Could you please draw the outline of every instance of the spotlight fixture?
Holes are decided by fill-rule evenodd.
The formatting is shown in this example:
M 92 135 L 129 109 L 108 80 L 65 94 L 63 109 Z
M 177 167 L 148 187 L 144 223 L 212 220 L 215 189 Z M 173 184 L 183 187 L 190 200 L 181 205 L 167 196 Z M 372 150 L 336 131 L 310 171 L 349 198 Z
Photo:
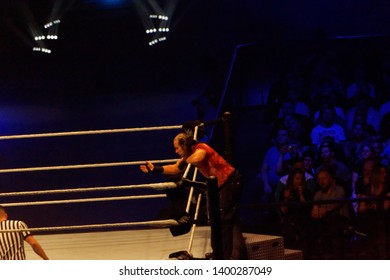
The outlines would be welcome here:
M 41 52 L 49 54 L 51 53 L 51 50 L 46 48 L 35 47 L 34 46 L 33 51 L 37 52 Z
M 171 24 L 172 18 L 176 4 L 177 0 L 172 0 L 166 1 L 162 4 L 159 0 L 146 0 L 144 1 L 135 1 L 136 3 L 137 9 L 141 17 L 142 23 L 143 23 L 144 31 L 148 36 L 148 45 L 151 46 L 167 40 L 168 36 L 168 33 L 172 31 Z
M 166 41 L 168 39 L 165 37 L 161 37 L 157 39 L 155 39 L 149 42 L 149 46 L 152 46 L 160 42 Z
M 45 24 L 44 27 L 46 29 L 52 26 L 53 25 L 51 21 L 50 23 Z
M 158 31 L 161 32 L 169 32 L 169 28 L 159 28 Z
M 156 39 L 154 40 L 153 40 L 149 42 L 149 46 L 150 46 L 154 45 L 158 43 L 158 40 Z
M 49 35 L 45 37 L 47 38 L 45 39 L 52 40 L 57 40 L 58 38 L 58 36 L 56 35 Z
M 160 15 L 159 14 L 158 19 L 165 21 L 168 21 L 169 17 L 168 19 L 168 16 Z
M 33 47 L 33 51 L 37 52 L 41 52 L 49 54 L 52 53 L 52 47 L 54 44 L 54 42 L 47 42 L 50 41 L 58 40 L 59 38 L 58 34 L 59 26 L 65 13 L 73 6 L 75 1 L 55 0 L 57 1 L 52 1 L 52 7 L 50 12 L 46 20 L 45 24 L 39 25 L 34 19 L 32 11 L 28 10 L 26 4 L 26 11 L 31 19 L 29 22 L 29 27 L 32 37 L 36 41 L 35 47 Z M 115 1 L 111 0 L 109 1 Z
M 44 25 L 45 30 L 46 29 L 53 26 L 53 25 L 58 24 L 61 22 L 58 18 L 57 20 L 51 21 L 48 23 Z
M 157 19 L 165 21 L 168 21 L 169 17 L 164 15 L 151 14 L 150 13 L 149 18 L 153 19 Z
M 36 42 L 37 41 L 45 40 L 45 36 L 43 35 L 39 36 L 35 36 L 34 38 Z
M 144 31 L 148 34 L 155 33 L 157 32 L 157 29 L 156 28 L 152 28 L 150 29 L 146 29 L 146 31 Z
M 149 41 L 149 46 L 152 46 L 160 42 L 168 40 L 165 36 L 161 38 L 161 33 L 168 33 L 170 30 L 168 26 L 169 24 L 167 23 L 169 19 L 169 17 L 165 15 L 159 14 L 149 14 L 149 18 L 152 19 L 150 24 L 153 27 L 146 29 L 145 28 L 145 33 L 148 34 L 155 34 L 153 40 Z M 159 25 L 158 29 L 154 26 Z

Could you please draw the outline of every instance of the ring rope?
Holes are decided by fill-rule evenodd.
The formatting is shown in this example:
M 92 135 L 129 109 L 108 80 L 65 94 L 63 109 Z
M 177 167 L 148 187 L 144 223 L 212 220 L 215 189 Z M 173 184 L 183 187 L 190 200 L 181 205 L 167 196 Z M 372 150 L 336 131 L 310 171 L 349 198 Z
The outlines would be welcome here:
M 166 197 L 166 194 L 155 194 L 151 195 L 147 195 L 127 196 L 105 197 L 99 198 L 92 198 L 78 199 L 56 200 L 36 201 L 24 202 L 6 203 L 1 204 L 5 207 L 25 206 L 40 205 L 64 204 L 74 203 L 95 202 L 110 201 L 131 200 L 137 199 L 156 198 L 162 198 Z
M 0 193 L 0 197 L 15 196 L 41 195 L 52 194 L 74 193 L 81 192 L 103 191 L 120 190 L 134 189 L 149 188 L 157 190 L 162 190 L 176 188 L 177 184 L 173 182 L 168 182 L 164 183 L 141 184 L 137 185 L 124 185 L 116 186 L 96 187 L 77 188 L 69 189 L 62 189 L 34 191 L 11 192 L 5 193 Z
M 50 133 L 30 134 L 0 136 L 0 140 L 38 138 L 67 136 L 99 134 L 120 133 L 158 130 L 181 129 L 183 125 L 177 125 L 173 126 L 167 126 L 136 128 L 101 130 L 75 131 Z M 84 229 L 100 229 L 116 227 L 142 226 L 149 225 L 149 226 L 162 227 L 177 226 L 179 223 L 175 220 L 169 220 L 150 221 L 140 222 L 118 223 L 68 226 L 50 227 L 33 228 L 22 230 L 1 230 L 0 232 L 23 231 L 31 231 L 29 232 L 40 231 L 77 230 Z M 173 188 L 178 186 L 174 183 L 161 183 L 157 184 L 148 184 L 138 185 L 102 187 L 55 190 L 38 191 L 16 192 L 5 194 L 0 193 L 1 196 L 44 194 L 60 193 L 81 192 L 127 189 L 132 188 L 140 188 L 149 187 L 158 189 L 163 188 Z M 166 194 L 158 194 L 156 195 L 149 195 L 127 196 L 96 198 L 59 200 L 39 201 L 11 203 L 2 204 L 6 207 L 18 206 L 35 205 L 61 204 L 87 202 L 128 200 L 131 199 L 157 198 L 166 197 Z M 142 164 L 146 161 L 139 161 L 135 162 L 121 162 L 93 164 L 70 165 L 24 168 L 0 169 L 0 173 L 24 172 L 33 171 L 55 170 L 102 167 L 134 165 Z M 177 159 L 169 160 L 148 160 L 153 163 L 168 163 L 177 161 Z
M 0 230 L 0 232 L 33 232 L 54 231 L 77 230 L 95 229 L 116 228 L 120 228 L 134 226 L 140 226 L 163 227 L 167 227 L 180 225 L 177 221 L 172 219 L 167 220 L 157 220 L 153 221 L 133 222 L 117 223 L 99 224 L 81 225 L 69 226 L 64 226 L 46 227 L 32 228 L 26 229 L 4 230 Z
M 34 134 L 8 135 L 10 136 L 0 136 L 0 140 L 19 139 L 35 138 L 54 137 L 66 136 L 83 135 L 105 134 L 114 133 L 136 132 L 145 131 L 160 130 L 181 129 L 183 125 L 174 125 L 170 126 L 155 126 L 151 127 L 133 128 L 116 129 L 100 130 L 73 131 L 67 132 L 44 133 Z
M 16 168 L 4 169 L 0 169 L 0 173 L 9 173 L 24 172 L 45 171 L 54 170 L 77 169 L 89 168 L 108 167 L 118 166 L 137 165 L 144 164 L 145 160 L 142 161 L 124 162 L 100 163 L 94 164 L 83 164 L 73 165 L 51 166 L 38 167 L 22 168 Z M 170 163 L 175 162 L 178 160 L 176 159 L 168 159 L 164 160 L 147 160 L 153 163 Z

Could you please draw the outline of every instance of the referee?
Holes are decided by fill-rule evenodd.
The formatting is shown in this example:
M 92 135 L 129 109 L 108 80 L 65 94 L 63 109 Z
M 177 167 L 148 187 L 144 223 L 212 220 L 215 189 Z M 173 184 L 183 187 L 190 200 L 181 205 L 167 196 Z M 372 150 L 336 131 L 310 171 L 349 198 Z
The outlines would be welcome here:
M 24 240 L 31 246 L 35 253 L 45 260 L 49 260 L 45 252 L 37 240 L 33 237 L 29 231 L 27 231 L 28 227 L 23 221 L 15 220 L 8 220 L 8 216 L 5 208 L 0 205 L 0 260 L 25 260 L 26 256 L 24 246 Z M 27 230 L 25 231 L 19 231 L 21 230 Z

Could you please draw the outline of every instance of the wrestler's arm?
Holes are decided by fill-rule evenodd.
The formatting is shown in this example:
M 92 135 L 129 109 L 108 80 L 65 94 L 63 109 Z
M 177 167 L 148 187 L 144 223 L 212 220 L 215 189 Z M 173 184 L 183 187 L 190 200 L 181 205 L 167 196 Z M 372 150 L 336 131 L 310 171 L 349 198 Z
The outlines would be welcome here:
M 140 167 L 141 171 L 145 173 L 154 172 L 163 174 L 168 175 L 176 175 L 180 173 L 182 169 L 180 168 L 182 167 L 181 164 L 182 163 L 184 159 L 180 159 L 174 164 L 167 165 L 161 166 L 156 166 L 151 163 L 151 162 L 148 161 L 147 160 L 145 165 L 141 165 Z M 156 172 L 156 170 L 159 170 L 159 172 Z
M 176 175 L 182 172 L 181 163 L 185 160 L 183 159 L 179 159 L 175 164 L 167 165 L 162 166 L 163 169 L 163 173 L 161 174 L 170 175 Z
M 206 150 L 202 149 L 196 149 L 193 154 L 190 155 L 186 160 L 186 162 L 195 166 L 196 166 L 205 159 L 206 155 Z

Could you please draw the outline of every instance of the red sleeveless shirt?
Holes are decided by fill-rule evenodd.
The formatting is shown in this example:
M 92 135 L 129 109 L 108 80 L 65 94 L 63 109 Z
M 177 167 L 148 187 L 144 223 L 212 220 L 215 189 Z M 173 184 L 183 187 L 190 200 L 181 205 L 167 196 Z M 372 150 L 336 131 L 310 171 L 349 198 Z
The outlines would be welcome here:
M 206 151 L 206 157 L 202 161 L 198 163 L 197 167 L 200 172 L 207 178 L 211 176 L 215 176 L 218 181 L 218 188 L 226 182 L 229 177 L 236 169 L 232 166 L 220 155 L 212 148 L 208 145 L 204 143 L 198 143 L 192 148 L 194 153 L 197 149 L 201 149 Z

